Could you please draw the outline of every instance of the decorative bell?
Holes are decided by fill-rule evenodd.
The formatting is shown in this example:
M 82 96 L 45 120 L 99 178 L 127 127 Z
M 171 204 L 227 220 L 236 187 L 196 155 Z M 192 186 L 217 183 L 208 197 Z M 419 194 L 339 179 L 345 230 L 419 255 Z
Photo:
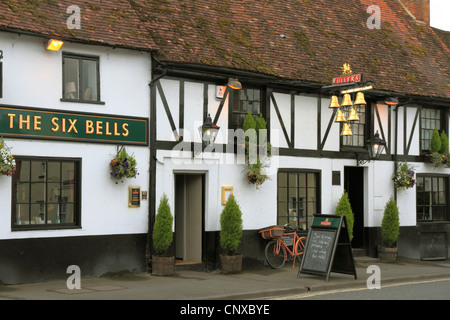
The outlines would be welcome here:
M 342 133 L 341 131 L 341 136 L 347 136 L 352 135 L 352 132 L 349 124 L 348 123 L 344 123 L 343 126 Z
M 344 122 L 346 121 L 345 116 L 343 111 L 339 109 L 337 112 L 335 120 L 335 122 Z
M 343 100 L 341 104 L 341 107 L 352 106 L 352 103 L 350 94 L 345 94 L 343 98 Z
M 364 98 L 364 96 L 363 92 L 358 92 L 356 96 L 356 98 L 354 104 L 357 105 L 365 105 L 367 104 Z
M 357 112 L 355 108 L 352 108 L 350 111 L 349 116 L 347 120 L 350 121 L 359 121 L 358 113 Z
M 339 108 L 338 96 L 337 98 L 337 96 L 333 96 L 331 97 L 331 101 L 329 107 L 330 108 Z

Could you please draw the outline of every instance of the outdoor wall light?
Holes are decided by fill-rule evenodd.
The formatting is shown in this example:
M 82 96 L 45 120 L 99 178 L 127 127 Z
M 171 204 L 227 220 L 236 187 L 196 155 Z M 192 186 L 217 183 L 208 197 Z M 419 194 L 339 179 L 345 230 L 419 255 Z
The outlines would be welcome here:
M 395 106 L 397 106 L 399 104 L 399 100 L 397 98 L 391 97 L 389 97 L 384 101 L 386 105 Z
M 233 78 L 229 78 L 228 81 L 228 86 L 233 89 L 239 90 L 242 89 L 242 84 L 237 80 L 239 79 Z
M 357 165 L 361 165 L 367 162 L 374 161 L 379 159 L 386 145 L 386 141 L 380 138 L 378 131 L 377 131 L 374 136 L 374 137 L 368 140 L 367 143 L 369 158 L 368 160 L 362 160 L 357 157 Z
M 206 147 L 214 142 L 217 136 L 220 127 L 215 124 L 212 123 L 212 120 L 209 113 L 203 125 L 199 127 L 199 132 L 201 136 L 202 140 L 202 143 L 203 147 Z
M 377 131 L 372 139 L 369 139 L 368 142 L 369 159 L 374 160 L 378 160 L 382 153 L 386 145 L 386 141 L 380 138 L 378 131 Z
M 63 41 L 54 39 L 50 39 L 47 44 L 46 49 L 50 51 L 59 51 L 64 43 Z

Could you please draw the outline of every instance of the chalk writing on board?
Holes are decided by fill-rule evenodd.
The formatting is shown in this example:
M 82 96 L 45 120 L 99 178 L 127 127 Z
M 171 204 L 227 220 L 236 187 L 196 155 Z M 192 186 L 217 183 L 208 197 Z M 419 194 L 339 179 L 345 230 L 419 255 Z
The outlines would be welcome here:
M 315 230 L 311 232 L 309 244 L 307 249 L 305 250 L 306 254 L 306 258 L 304 268 L 306 269 L 322 271 L 326 271 L 330 258 L 334 241 L 335 235 L 335 231 L 323 231 Z

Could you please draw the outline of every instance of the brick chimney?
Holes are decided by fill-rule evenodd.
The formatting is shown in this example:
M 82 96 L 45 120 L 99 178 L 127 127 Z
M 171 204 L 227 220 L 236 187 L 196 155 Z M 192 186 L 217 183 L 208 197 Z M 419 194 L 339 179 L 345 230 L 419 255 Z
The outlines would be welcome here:
M 429 26 L 430 24 L 430 0 L 399 0 L 400 3 L 408 14 L 412 16 L 417 22 L 421 22 L 424 23 Z

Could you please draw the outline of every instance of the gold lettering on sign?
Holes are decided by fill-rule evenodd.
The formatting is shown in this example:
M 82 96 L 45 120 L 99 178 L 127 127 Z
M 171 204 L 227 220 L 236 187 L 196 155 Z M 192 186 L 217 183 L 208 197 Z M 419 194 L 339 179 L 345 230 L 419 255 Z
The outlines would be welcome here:
M 17 115 L 8 113 L 9 121 L 9 128 L 12 129 L 13 127 L 13 123 L 14 117 Z
M 86 134 L 93 134 L 94 132 L 94 130 L 93 121 L 89 120 L 86 120 Z
M 23 119 L 23 115 L 19 115 L 19 129 L 23 129 L 23 124 L 26 124 L 26 129 L 29 130 L 30 128 L 30 116 L 28 115 L 26 116 L 26 120 Z
M 124 123 L 122 126 L 122 128 L 124 132 L 125 133 L 121 133 L 123 134 L 121 135 L 125 137 L 129 135 L 129 130 L 127 129 L 128 125 L 128 123 Z
M 41 116 L 34 116 L 33 127 L 34 130 L 39 131 L 41 130 L 40 124 L 41 125 L 40 119 L 41 121 Z

